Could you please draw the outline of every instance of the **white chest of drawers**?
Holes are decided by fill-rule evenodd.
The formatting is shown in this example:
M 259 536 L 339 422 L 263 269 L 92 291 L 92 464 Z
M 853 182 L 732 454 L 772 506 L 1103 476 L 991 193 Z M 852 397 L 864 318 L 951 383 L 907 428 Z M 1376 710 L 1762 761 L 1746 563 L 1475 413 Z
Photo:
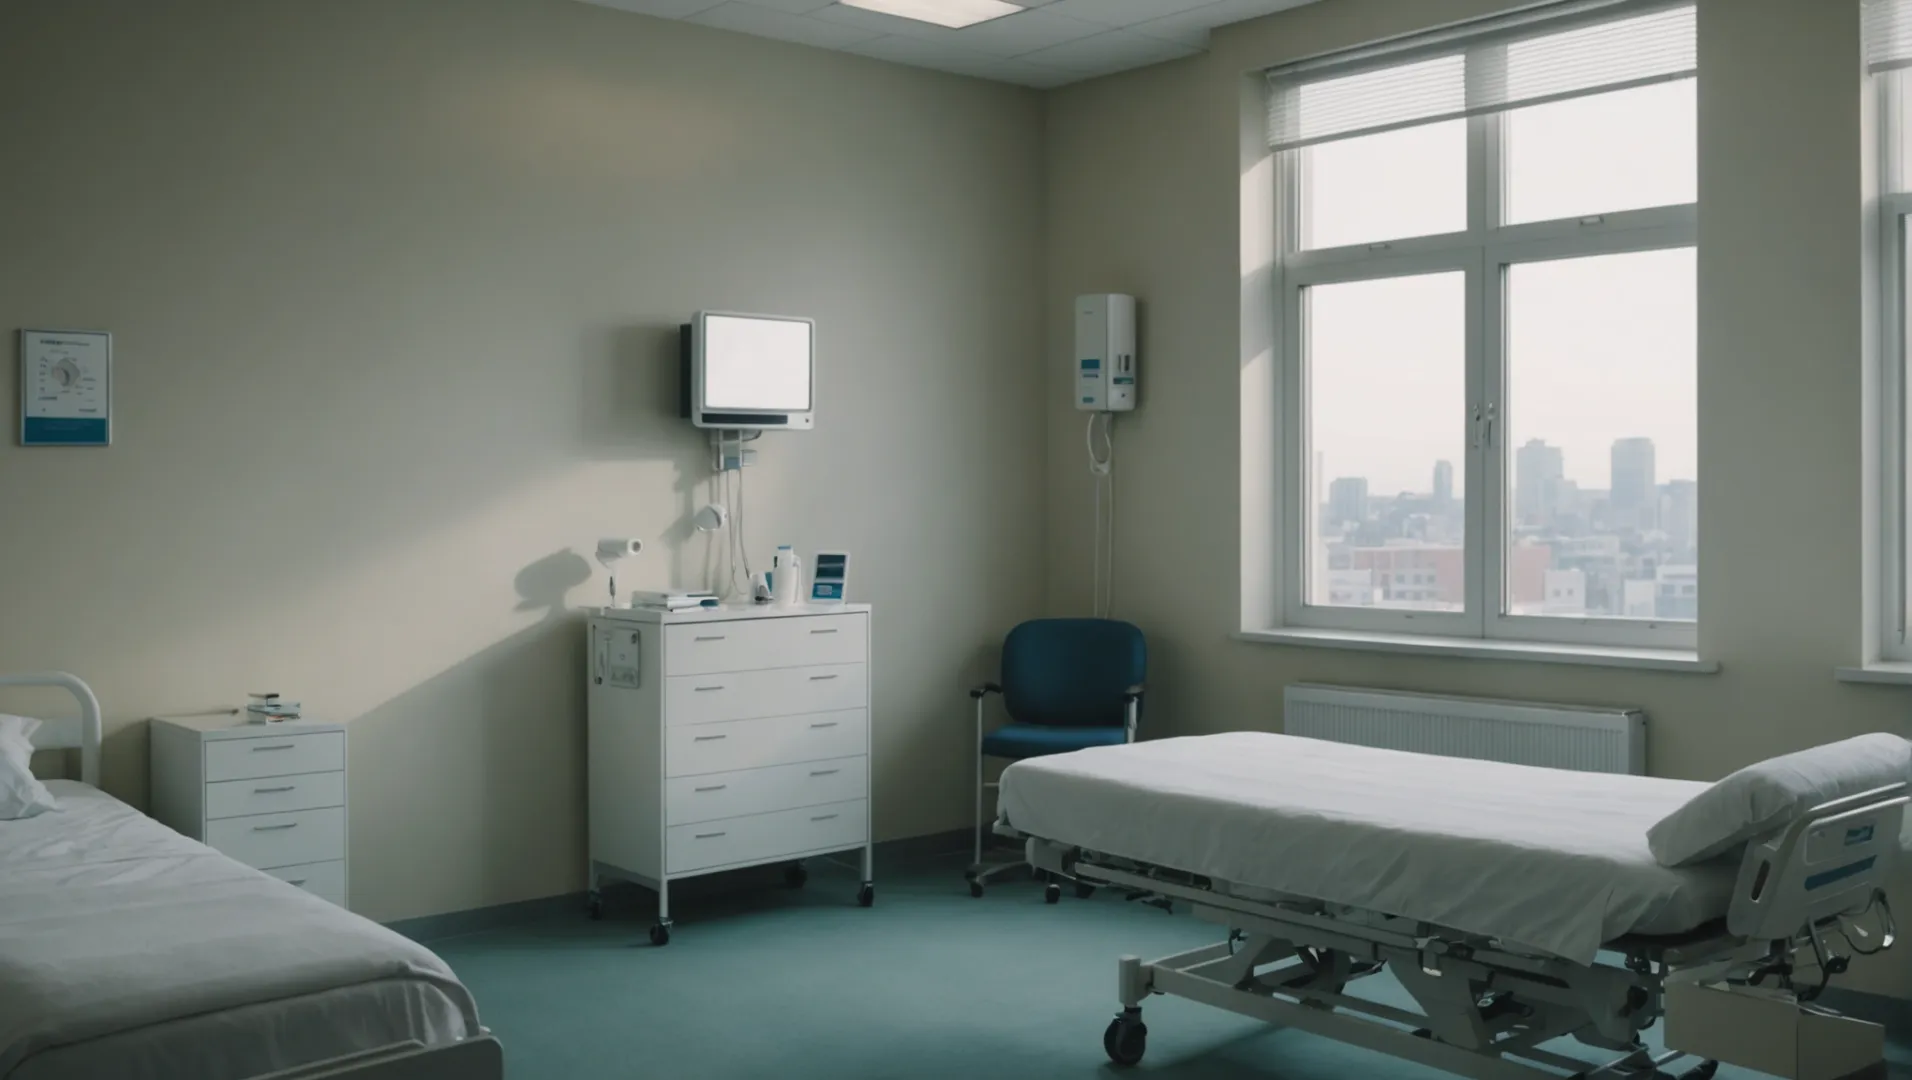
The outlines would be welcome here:
M 242 723 L 228 717 L 150 720 L 150 785 L 153 816 L 178 832 L 339 905 L 348 904 L 346 732 L 342 725 L 296 721 L 267 725 Z
M 588 650 L 588 815 L 592 913 L 599 913 L 599 884 L 612 879 L 631 881 L 657 891 L 659 916 L 651 940 L 664 945 L 670 937 L 669 881 L 767 863 L 789 863 L 792 883 L 801 883 L 803 858 L 855 849 L 862 851 L 861 905 L 872 904 L 870 809 L 871 610 L 867 605 L 845 604 L 826 607 L 736 607 L 678 612 L 602 608 L 590 622 Z

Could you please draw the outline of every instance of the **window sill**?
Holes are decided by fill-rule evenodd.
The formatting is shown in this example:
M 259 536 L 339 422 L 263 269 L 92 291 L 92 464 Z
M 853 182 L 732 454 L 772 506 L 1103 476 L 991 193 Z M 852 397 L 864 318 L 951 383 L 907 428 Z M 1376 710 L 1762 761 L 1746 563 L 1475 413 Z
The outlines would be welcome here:
M 1876 660 L 1859 666 L 1840 667 L 1835 669 L 1835 677 L 1839 682 L 1856 683 L 1912 685 L 1912 662 L 1902 661 Z
M 1611 647 L 1312 629 L 1284 628 L 1237 633 L 1237 639 L 1269 644 L 1476 659 L 1507 660 L 1702 674 L 1718 672 L 1719 663 L 1701 658 L 1694 650 Z M 1912 682 L 1912 665 L 1906 665 L 1906 682 Z

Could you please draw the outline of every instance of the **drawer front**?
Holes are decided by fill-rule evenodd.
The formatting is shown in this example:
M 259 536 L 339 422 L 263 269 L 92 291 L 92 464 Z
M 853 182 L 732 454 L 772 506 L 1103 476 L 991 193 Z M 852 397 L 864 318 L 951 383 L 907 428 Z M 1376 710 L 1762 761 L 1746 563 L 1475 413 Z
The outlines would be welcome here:
M 667 726 L 690 725 L 760 717 L 790 715 L 861 708 L 868 705 L 867 667 L 861 664 L 792 668 L 669 677 L 664 686 L 664 706 Z
M 665 675 L 709 674 L 766 668 L 865 663 L 868 657 L 868 619 L 861 613 L 746 620 L 666 627 Z
M 245 864 L 262 869 L 343 859 L 345 852 L 345 812 L 342 807 L 286 813 L 222 819 L 208 823 L 206 841 L 208 845 Z
M 278 867 L 265 872 L 342 907 L 347 906 L 345 864 L 341 859 L 333 861 Z
M 725 773 L 674 778 L 666 782 L 667 822 L 672 825 L 701 822 L 865 798 L 868 792 L 867 757 L 857 756 Z
M 345 735 L 340 731 L 283 736 L 217 740 L 205 744 L 206 780 L 213 782 L 308 773 L 338 771 L 345 769 Z
M 666 776 L 674 778 L 863 755 L 868 753 L 868 715 L 866 709 L 670 728 L 665 733 Z
M 341 771 L 210 783 L 205 787 L 206 819 L 213 819 L 341 806 L 345 805 L 345 774 Z
M 867 842 L 867 800 L 856 800 L 713 822 L 675 826 L 667 829 L 667 872 L 672 874 L 772 860 L 807 852 L 850 847 Z

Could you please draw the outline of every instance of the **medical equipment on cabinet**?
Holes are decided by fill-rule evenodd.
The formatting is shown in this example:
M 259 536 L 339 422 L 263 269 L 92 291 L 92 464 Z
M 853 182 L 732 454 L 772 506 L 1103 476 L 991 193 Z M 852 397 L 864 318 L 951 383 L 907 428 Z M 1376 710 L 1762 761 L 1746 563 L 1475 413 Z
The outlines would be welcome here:
M 595 555 L 596 561 L 610 572 L 608 587 L 611 607 L 617 607 L 616 563 L 626 558 L 640 553 L 643 545 L 641 539 L 631 538 L 605 538 L 598 541 Z
M 785 544 L 778 547 L 774 555 L 770 579 L 771 601 L 777 605 L 787 607 L 796 605 L 801 600 L 802 576 L 802 564 L 792 545 Z
M 683 378 L 679 413 L 699 428 L 739 431 L 813 428 L 815 322 L 809 318 L 701 311 L 680 328 L 680 362 Z
M 847 597 L 847 590 L 849 554 L 841 551 L 820 551 L 815 555 L 808 601 L 813 604 L 842 603 Z

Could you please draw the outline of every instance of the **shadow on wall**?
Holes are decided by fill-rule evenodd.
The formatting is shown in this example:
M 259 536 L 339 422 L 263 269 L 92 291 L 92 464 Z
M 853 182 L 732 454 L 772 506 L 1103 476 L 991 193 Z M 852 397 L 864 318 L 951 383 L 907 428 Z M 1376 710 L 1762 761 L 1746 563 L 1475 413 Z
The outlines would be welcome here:
M 548 895 L 555 881 L 583 881 L 584 841 L 581 828 L 554 836 L 553 824 L 584 822 L 583 694 L 584 620 L 569 608 L 569 594 L 591 578 L 591 566 L 568 548 L 538 559 L 517 573 L 518 611 L 541 611 L 543 618 L 370 711 L 352 723 L 353 910 L 382 921 Z M 414 842 L 408 846 L 371 842 L 371 836 L 400 818 Z

